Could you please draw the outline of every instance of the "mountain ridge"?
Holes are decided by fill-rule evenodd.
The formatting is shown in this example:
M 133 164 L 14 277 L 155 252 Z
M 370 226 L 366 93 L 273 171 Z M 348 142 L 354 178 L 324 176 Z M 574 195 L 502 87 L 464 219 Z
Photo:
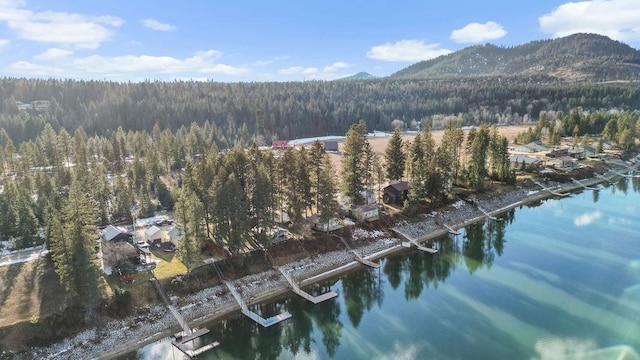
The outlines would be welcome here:
M 377 79 L 377 77 L 366 72 L 363 71 L 356 74 L 337 79 L 338 80 L 346 81 L 359 80 L 370 80 Z
M 471 46 L 452 53 L 429 60 L 418 62 L 390 75 L 389 79 L 412 79 L 453 78 L 487 76 L 511 76 L 550 77 L 571 82 L 591 81 L 640 80 L 640 51 L 620 42 L 601 35 L 579 33 L 560 38 L 545 40 L 538 40 L 512 47 L 501 47 L 491 44 Z

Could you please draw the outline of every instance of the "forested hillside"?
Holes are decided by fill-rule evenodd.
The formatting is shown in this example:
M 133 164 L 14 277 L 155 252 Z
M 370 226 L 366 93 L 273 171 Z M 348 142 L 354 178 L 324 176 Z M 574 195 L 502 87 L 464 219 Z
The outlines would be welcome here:
M 436 80 L 388 80 L 267 83 L 162 82 L 120 83 L 113 82 L 0 78 L 0 126 L 17 145 L 26 140 L 34 139 L 48 122 L 56 132 L 63 128 L 72 134 L 81 125 L 87 135 L 109 136 L 120 126 L 125 130 L 151 131 L 155 125 L 172 132 L 195 123 L 206 127 L 214 134 L 219 148 L 226 148 L 240 140 L 248 141 L 255 137 L 268 145 L 272 139 L 289 139 L 308 136 L 344 134 L 352 124 L 364 119 L 370 130 L 392 130 L 391 122 L 397 118 L 407 126 L 417 126 L 424 120 L 435 129 L 444 127 L 446 117 L 454 116 L 464 125 L 527 122 L 538 117 L 541 110 L 569 112 L 578 106 L 586 110 L 612 109 L 640 110 L 640 88 L 634 84 L 565 84 L 552 81 L 533 81 L 521 78 L 487 78 Z
M 538 78 L 547 77 L 567 81 L 602 81 L 625 80 L 640 80 L 640 51 L 620 42 L 612 40 L 604 36 L 593 34 L 576 34 L 552 40 L 535 41 L 514 47 L 500 47 L 490 44 L 473 46 L 430 60 L 414 64 L 390 76 L 390 78 L 432 78 L 486 76 L 501 76 L 506 74 Z

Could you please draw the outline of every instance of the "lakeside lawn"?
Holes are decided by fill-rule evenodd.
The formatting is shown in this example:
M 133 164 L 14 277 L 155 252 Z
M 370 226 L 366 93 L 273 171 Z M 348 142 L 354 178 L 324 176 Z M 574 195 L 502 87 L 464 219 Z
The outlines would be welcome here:
M 164 280 L 169 279 L 181 274 L 185 274 L 187 270 L 186 266 L 178 259 L 175 253 L 167 253 L 162 251 L 154 250 L 151 256 L 152 261 L 158 261 L 155 269 L 149 272 L 153 274 L 158 280 L 162 282 Z

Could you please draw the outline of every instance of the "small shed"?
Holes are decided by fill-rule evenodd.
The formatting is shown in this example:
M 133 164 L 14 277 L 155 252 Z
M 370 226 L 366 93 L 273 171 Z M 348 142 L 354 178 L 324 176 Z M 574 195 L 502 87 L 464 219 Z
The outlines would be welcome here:
M 107 241 L 131 241 L 133 235 L 123 230 L 112 225 L 108 225 L 101 233 L 102 238 Z
M 162 242 L 163 235 L 163 231 L 158 227 L 157 226 L 153 226 L 145 230 L 145 238 L 146 242 L 151 243 L 158 242 Z
M 325 151 L 330 152 L 338 152 L 339 150 L 339 148 L 338 141 L 325 141 L 323 142 Z
M 356 207 L 351 210 L 352 215 L 357 221 L 364 222 L 370 222 L 375 221 L 379 219 L 379 209 L 377 204 L 369 204 Z
M 408 181 L 397 181 L 386 186 L 383 190 L 383 199 L 384 203 L 389 204 L 403 203 L 407 197 L 409 192 L 410 187 Z

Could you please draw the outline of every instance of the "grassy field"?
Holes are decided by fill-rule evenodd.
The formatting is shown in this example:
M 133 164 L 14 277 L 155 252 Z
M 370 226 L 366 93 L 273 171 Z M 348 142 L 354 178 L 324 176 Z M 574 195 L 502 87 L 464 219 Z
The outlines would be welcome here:
M 29 321 L 34 322 L 64 308 L 66 292 L 59 282 L 58 277 L 54 270 L 52 262 L 47 255 L 37 260 L 0 267 L 0 327 L 6 327 L 20 322 Z

